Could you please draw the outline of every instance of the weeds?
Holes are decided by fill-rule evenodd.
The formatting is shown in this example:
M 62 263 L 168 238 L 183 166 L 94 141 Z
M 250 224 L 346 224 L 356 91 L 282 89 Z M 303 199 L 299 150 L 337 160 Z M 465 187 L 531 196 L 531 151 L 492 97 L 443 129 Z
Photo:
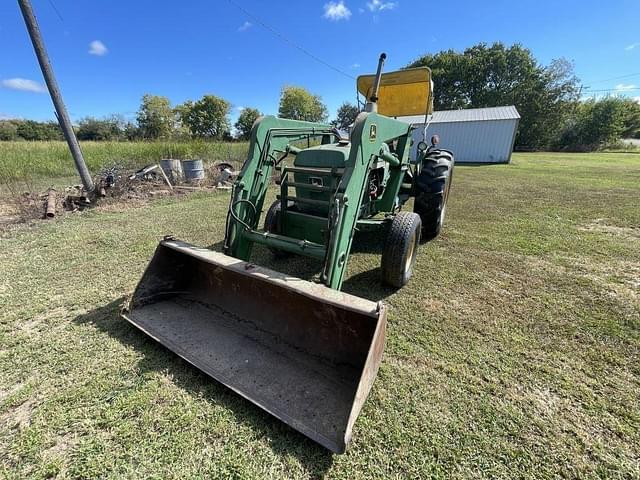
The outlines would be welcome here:
M 140 167 L 150 163 L 157 163 L 160 159 L 167 158 L 187 159 L 192 158 L 202 159 L 208 162 L 225 161 L 239 166 L 244 161 L 248 147 L 248 143 L 230 143 L 197 141 L 187 142 L 82 142 L 81 147 L 90 171 L 95 174 L 105 167 L 114 163 L 131 168 Z M 55 141 L 43 142 L 0 142 L 0 178 L 6 182 L 31 178 L 46 178 L 76 175 L 74 164 L 65 142 Z

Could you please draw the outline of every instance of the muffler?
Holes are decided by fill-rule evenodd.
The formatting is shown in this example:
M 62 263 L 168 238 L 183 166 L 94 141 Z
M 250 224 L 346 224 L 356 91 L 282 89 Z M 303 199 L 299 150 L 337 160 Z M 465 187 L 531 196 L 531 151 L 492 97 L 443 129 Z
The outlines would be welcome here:
M 331 451 L 342 454 L 350 440 L 352 428 L 375 379 L 383 351 L 386 325 L 386 309 L 383 305 L 261 267 L 215 252 L 175 240 L 165 240 L 160 243 L 132 297 L 123 308 L 122 317 L 204 372 Z

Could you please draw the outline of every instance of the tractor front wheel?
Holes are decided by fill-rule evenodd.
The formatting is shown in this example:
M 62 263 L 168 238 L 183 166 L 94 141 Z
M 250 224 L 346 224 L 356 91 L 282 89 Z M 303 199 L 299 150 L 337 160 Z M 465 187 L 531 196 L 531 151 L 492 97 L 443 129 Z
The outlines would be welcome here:
M 428 152 L 423 161 L 421 171 L 416 180 L 415 189 L 414 212 L 418 214 L 422 221 L 422 241 L 428 241 L 437 237 L 441 230 L 444 222 L 448 197 L 453 175 L 454 158 L 450 151 L 436 149 Z
M 267 232 L 277 234 L 281 233 L 280 230 L 280 223 L 279 219 L 281 211 L 281 200 L 276 200 L 269 208 L 265 217 L 264 226 L 264 230 Z M 278 249 L 272 247 L 268 247 L 271 252 L 276 259 L 282 259 L 291 256 L 289 252 Z
M 403 287 L 408 282 L 412 275 L 417 255 L 417 251 L 420 241 L 422 229 L 420 215 L 410 212 L 399 212 L 394 218 L 386 237 L 381 259 L 382 280 L 387 284 L 394 287 L 399 288 Z

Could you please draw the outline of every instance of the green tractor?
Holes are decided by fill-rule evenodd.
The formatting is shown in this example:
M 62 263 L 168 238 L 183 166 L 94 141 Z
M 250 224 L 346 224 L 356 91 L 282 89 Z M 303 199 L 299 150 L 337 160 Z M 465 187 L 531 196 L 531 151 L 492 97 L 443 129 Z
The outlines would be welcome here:
M 226 231 L 224 252 L 228 255 L 249 261 L 253 243 L 265 244 L 279 257 L 285 252 L 308 256 L 323 261 L 321 281 L 330 288 L 341 290 L 354 235 L 359 230 L 379 229 L 385 238 L 381 261 L 382 281 L 397 289 L 407 283 L 412 274 L 420 241 L 434 239 L 442 228 L 454 165 L 453 153 L 422 142 L 417 145 L 417 157 L 413 163 L 409 161 L 413 127 L 380 113 L 399 115 L 422 106 L 425 114 L 430 103 L 430 69 L 421 68 L 382 75 L 381 71 L 385 58 L 383 53 L 380 59 L 376 77 L 365 76 L 358 80 L 359 90 L 369 98 L 365 110 L 356 117 L 349 139 L 328 125 L 265 117 L 256 122 L 252 132 L 249 156 L 233 188 Z M 259 230 L 259 221 L 274 168 L 279 172 L 280 192 L 277 199 L 267 210 L 263 230 Z M 401 211 L 411 197 L 415 197 L 413 212 Z
M 126 319 L 222 383 L 334 452 L 343 452 L 350 439 L 352 428 L 376 375 L 382 355 L 386 325 L 386 306 L 341 292 L 354 235 L 361 230 L 378 230 L 385 238 L 381 261 L 382 282 L 398 289 L 410 281 L 420 243 L 437 237 L 443 225 L 454 166 L 453 153 L 437 148 L 437 138 L 417 143 L 413 162 L 410 157 L 414 127 L 391 117 L 432 113 L 432 80 L 428 67 L 382 74 L 385 55 L 381 54 L 376 74 L 358 77 L 358 90 L 367 100 L 364 110 L 357 116 L 348 138 L 330 125 L 262 116 L 253 126 L 248 157 L 233 186 L 227 218 L 223 254 L 168 238 L 161 242 L 138 287 L 122 312 Z M 255 243 L 268 247 L 278 259 L 293 254 L 311 257 L 322 264 L 319 283 L 313 283 L 249 263 Z M 264 201 L 275 176 L 279 185 L 277 200 L 267 207 Z M 413 212 L 401 209 L 413 197 Z

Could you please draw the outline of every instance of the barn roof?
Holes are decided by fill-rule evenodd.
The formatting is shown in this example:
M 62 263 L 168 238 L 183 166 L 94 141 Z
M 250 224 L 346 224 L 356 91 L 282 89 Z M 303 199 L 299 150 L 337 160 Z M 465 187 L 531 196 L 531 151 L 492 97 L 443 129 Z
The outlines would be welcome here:
M 521 118 L 515 106 L 503 106 L 497 107 L 470 109 L 442 111 L 434 111 L 431 123 L 445 123 L 460 122 L 481 121 L 504 120 L 520 119 Z M 418 116 L 412 116 L 398 117 L 397 119 L 407 123 L 416 124 L 424 124 L 424 115 Z

